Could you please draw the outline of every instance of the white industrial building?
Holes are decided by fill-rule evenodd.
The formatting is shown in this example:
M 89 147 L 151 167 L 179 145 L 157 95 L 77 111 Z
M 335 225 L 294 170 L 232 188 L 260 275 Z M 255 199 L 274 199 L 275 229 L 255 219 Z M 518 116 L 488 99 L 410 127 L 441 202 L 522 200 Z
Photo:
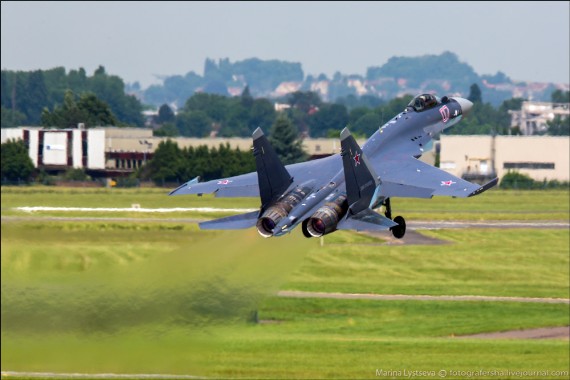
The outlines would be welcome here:
M 569 103 L 556 103 L 546 102 L 524 101 L 521 106 L 521 110 L 510 110 L 511 118 L 511 129 L 518 127 L 523 135 L 532 135 L 545 133 L 548 129 L 548 124 L 546 123 L 553 121 L 556 116 L 559 116 L 563 118 L 570 117 L 570 107 Z
M 41 167 L 49 169 L 81 168 L 92 169 L 105 169 L 105 131 L 98 129 L 46 129 L 39 127 L 20 127 L 22 128 L 1 129 L 1 139 L 2 143 L 10 139 L 19 139 L 23 140 L 28 150 L 31 159 L 35 167 Z
M 509 170 L 525 174 L 537 181 L 547 180 L 570 181 L 570 138 L 566 136 L 498 136 L 494 138 L 490 136 L 480 136 L 442 135 L 440 142 L 440 168 L 447 171 L 456 176 L 468 179 L 484 179 L 497 176 L 501 179 Z
M 71 168 L 83 168 L 97 175 L 110 177 L 128 175 L 151 159 L 160 142 L 168 139 L 163 137 L 153 137 L 151 129 L 110 127 L 83 129 L 45 129 L 38 127 L 22 127 L 11 129 L 1 129 L 2 142 L 12 139 L 22 139 L 25 143 L 35 167 L 51 170 L 65 170 Z M 478 136 L 442 135 L 440 143 L 440 167 L 457 176 L 472 180 L 483 181 L 496 175 L 502 178 L 510 169 L 525 174 L 538 181 L 547 180 L 569 181 L 570 165 L 570 138 L 566 136 L 559 137 L 545 136 Z M 192 138 L 180 137 L 173 139 L 181 148 L 204 145 L 213 148 L 226 143 L 233 149 L 238 148 L 245 152 L 252 147 L 251 138 Z M 340 143 L 338 139 L 304 139 L 303 145 L 306 152 L 313 158 L 331 155 L 340 152 Z M 421 160 L 433 165 L 436 153 L 432 150 L 422 156 Z M 365 141 L 359 140 L 360 145 Z

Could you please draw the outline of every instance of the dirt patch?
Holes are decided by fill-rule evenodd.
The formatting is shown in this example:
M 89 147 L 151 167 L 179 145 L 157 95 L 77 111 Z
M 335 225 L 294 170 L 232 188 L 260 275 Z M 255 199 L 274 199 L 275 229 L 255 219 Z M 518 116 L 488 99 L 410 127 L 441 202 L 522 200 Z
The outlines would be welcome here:
M 456 337 L 457 338 L 493 339 L 564 339 L 568 340 L 570 337 L 570 326 L 563 327 L 542 328 L 521 330 L 516 330 L 501 332 L 476 334 Z

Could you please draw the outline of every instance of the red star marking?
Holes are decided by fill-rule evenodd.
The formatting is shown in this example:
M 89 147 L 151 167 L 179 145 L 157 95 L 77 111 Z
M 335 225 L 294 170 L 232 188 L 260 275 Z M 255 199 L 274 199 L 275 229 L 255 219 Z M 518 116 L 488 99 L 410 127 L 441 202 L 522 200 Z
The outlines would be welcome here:
M 441 181 L 441 186 L 450 186 L 455 183 L 457 182 L 455 182 L 450 180 L 448 181 Z
M 358 153 L 353 157 L 355 161 L 355 166 L 358 166 L 360 163 L 360 154 Z
M 233 181 L 227 180 L 221 180 L 217 182 L 217 184 L 226 185 L 230 183 L 231 182 Z

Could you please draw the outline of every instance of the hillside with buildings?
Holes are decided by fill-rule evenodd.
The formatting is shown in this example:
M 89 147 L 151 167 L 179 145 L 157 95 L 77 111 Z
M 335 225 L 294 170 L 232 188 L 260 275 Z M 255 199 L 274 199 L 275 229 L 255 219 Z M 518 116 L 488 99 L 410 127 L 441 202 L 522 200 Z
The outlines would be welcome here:
M 162 85 L 153 85 L 143 91 L 137 84 L 128 87 L 129 91 L 136 94 L 146 103 L 158 106 L 165 103 L 175 107 L 181 107 L 189 96 L 196 92 L 206 92 L 229 96 L 239 96 L 247 86 L 254 97 L 280 98 L 297 91 L 314 91 L 324 102 L 334 102 L 351 97 L 361 97 L 366 96 L 378 98 L 384 101 L 406 94 L 431 93 L 466 96 L 469 92 L 469 86 L 475 83 L 480 86 L 484 99 L 496 107 L 505 100 L 518 97 L 536 101 L 548 101 L 552 92 L 558 89 L 565 91 L 569 89 L 569 84 L 539 83 L 512 80 L 506 73 L 498 72 L 493 75 L 478 75 L 468 63 L 460 61 L 455 53 L 445 52 L 439 55 L 427 55 L 415 57 L 393 57 L 381 66 L 369 67 L 366 73 L 360 74 L 335 73 L 331 79 L 324 74 L 316 75 L 305 75 L 301 63 L 272 60 L 265 61 L 255 58 L 232 62 L 228 58 L 217 61 L 206 58 L 203 75 L 192 72 L 165 78 Z

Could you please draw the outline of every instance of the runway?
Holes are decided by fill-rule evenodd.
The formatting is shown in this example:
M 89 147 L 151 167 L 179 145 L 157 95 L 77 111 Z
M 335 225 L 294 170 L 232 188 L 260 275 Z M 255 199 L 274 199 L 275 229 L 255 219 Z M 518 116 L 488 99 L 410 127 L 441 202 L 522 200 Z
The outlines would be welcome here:
M 414 220 L 406 222 L 408 230 L 427 230 L 450 229 L 475 228 L 494 228 L 505 229 L 520 228 L 561 229 L 566 229 L 570 228 L 570 223 L 567 221 L 555 220 L 533 221 L 510 221 L 506 220 L 488 221 L 483 222 L 475 221 L 455 221 Z M 158 222 L 199 223 L 210 219 L 198 218 L 145 218 L 123 217 L 80 217 L 66 216 L 62 217 L 48 216 L 44 216 L 31 214 L 23 216 L 1 216 L 1 220 L 6 222 L 15 221 L 93 221 Z M 208 212 L 227 212 L 232 209 L 208 209 Z M 140 210 L 127 208 L 121 210 L 124 211 Z M 165 213 L 164 208 L 157 212 Z

